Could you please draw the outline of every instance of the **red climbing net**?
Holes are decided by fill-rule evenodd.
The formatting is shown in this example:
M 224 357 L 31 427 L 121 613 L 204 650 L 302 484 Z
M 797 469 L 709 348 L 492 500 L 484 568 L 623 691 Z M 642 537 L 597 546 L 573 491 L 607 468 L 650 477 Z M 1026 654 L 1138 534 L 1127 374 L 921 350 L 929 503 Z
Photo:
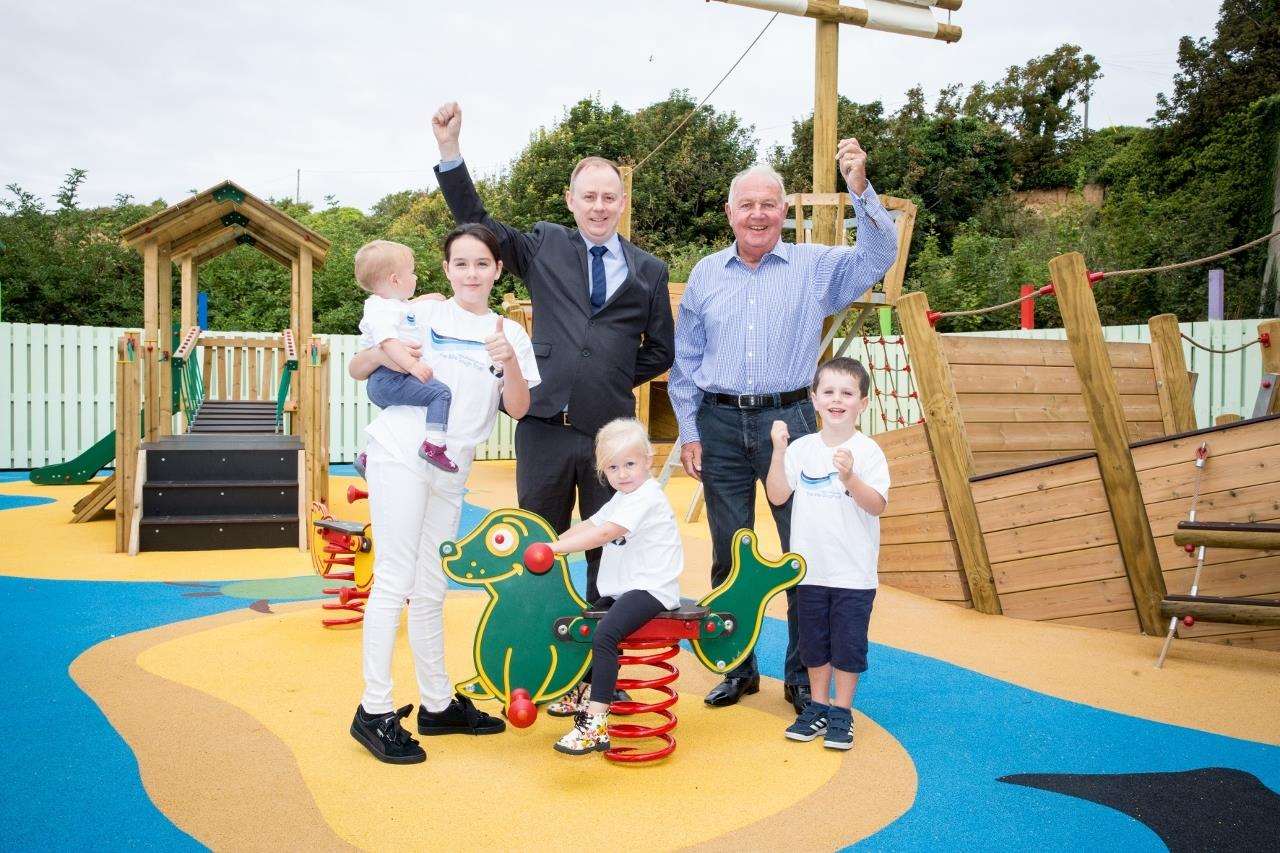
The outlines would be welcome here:
M 861 360 L 868 371 L 872 383 L 871 401 L 863 418 L 871 417 L 873 427 L 865 432 L 878 432 L 923 422 L 923 415 L 903 336 L 889 337 L 881 335 L 873 337 L 861 336 L 863 351 Z

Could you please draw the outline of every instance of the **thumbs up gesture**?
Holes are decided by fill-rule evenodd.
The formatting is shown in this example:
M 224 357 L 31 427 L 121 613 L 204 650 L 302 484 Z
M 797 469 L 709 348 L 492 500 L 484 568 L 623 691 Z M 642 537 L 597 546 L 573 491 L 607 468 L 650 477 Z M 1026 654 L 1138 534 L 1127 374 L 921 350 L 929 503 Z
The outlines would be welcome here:
M 514 349 L 506 337 L 503 328 L 503 319 L 498 317 L 494 332 L 485 339 L 485 348 L 490 358 L 495 365 L 502 366 L 516 358 Z

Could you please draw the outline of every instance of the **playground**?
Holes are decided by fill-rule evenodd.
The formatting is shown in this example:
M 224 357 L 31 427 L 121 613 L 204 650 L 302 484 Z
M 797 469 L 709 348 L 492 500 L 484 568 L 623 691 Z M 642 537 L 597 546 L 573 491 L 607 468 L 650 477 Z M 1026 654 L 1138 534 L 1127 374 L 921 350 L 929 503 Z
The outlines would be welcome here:
M 350 721 L 364 681 L 362 631 L 381 534 L 370 521 L 369 484 L 354 466 L 373 407 L 347 370 L 355 336 L 319 333 L 318 278 L 344 251 L 295 206 L 224 178 L 107 235 L 140 261 L 138 328 L 3 324 L 0 393 L 12 412 L 11 469 L 0 471 L 0 589 L 6 608 L 0 708 L 15 725 L 0 768 L 7 781 L 2 849 L 504 850 L 601 844 L 615 850 L 1270 850 L 1280 836 L 1280 319 L 1223 320 L 1221 268 L 1206 327 L 1162 309 L 1121 337 L 1102 322 L 1108 290 L 1271 250 L 1280 244 L 1280 211 L 1267 229 L 1153 266 L 1088 263 L 1083 245 L 1061 246 L 1014 300 L 951 304 L 907 277 L 917 221 L 937 226 L 926 202 L 880 194 L 899 252 L 880 280 L 799 347 L 865 362 L 873 388 L 859 427 L 885 454 L 891 483 L 880 525 L 868 669 L 853 702 L 855 741 L 848 751 L 783 737 L 797 710 L 783 694 L 788 631 L 785 596 L 807 573 L 805 554 L 784 552 L 762 488 L 755 497 L 756 528 L 732 534 L 733 570 L 712 588 L 712 539 L 702 482 L 684 474 L 669 373 L 635 387 L 635 430 L 655 448 L 650 472 L 675 512 L 683 555 L 679 602 L 622 639 L 620 677 L 601 754 L 572 758 L 551 749 L 565 727 L 549 707 L 582 680 L 604 612 L 588 605 L 585 555 L 553 553 L 554 530 L 517 500 L 513 423 L 504 413 L 470 468 L 457 529 L 431 550 L 447 580 L 442 628 L 449 682 L 506 725 L 498 737 L 423 737 L 424 763 L 372 761 Z M 763 19 L 741 61 L 780 15 L 814 27 L 815 86 L 808 190 L 784 195 L 784 241 L 832 246 L 856 242 L 855 197 L 836 187 L 837 59 L 841 27 L 953 46 L 962 40 L 961 0 L 866 0 L 864 9 L 821 0 L 723 0 Z M 202 269 L 236 251 L 288 271 L 287 321 L 252 333 L 209 327 Z M 754 650 L 761 684 L 728 708 L 701 699 Z M 703 106 L 698 103 L 645 157 L 620 166 L 626 204 L 616 232 L 629 242 L 640 170 Z M 405 624 L 400 625 L 394 657 L 395 706 L 421 701 Z M 948 320 L 1018 316 L 1022 331 L 949 333 Z M 507 291 L 498 325 L 536 326 L 532 300 Z M 687 287 L 663 274 L 673 317 Z M 1062 327 L 1030 334 L 1044 307 Z M 603 264 L 591 303 L 605 309 Z M 496 355 L 483 382 L 502 382 Z

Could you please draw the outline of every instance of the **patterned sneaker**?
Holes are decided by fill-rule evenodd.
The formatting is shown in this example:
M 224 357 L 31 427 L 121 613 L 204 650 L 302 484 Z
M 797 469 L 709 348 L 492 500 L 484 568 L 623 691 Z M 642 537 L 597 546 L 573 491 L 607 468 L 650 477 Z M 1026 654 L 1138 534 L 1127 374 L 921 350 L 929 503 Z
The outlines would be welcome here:
M 832 749 L 845 750 L 851 749 L 853 745 L 852 722 L 851 710 L 832 706 L 829 713 L 829 724 L 824 741 L 824 747 Z
M 350 729 L 352 737 L 367 748 L 374 757 L 383 762 L 397 764 L 411 764 L 426 761 L 426 754 L 417 741 L 399 723 L 412 712 L 413 706 L 407 705 L 395 711 L 379 714 L 368 714 L 362 706 L 358 707 Z
M 437 445 L 424 441 L 419 450 L 419 456 L 436 467 L 449 473 L 454 473 L 458 471 L 458 466 L 445 455 L 446 447 L 442 445 Z
M 363 479 L 367 479 L 366 473 L 367 455 L 365 452 L 361 452 L 356 458 L 353 464 L 353 466 L 357 474 Z
M 572 688 L 568 693 L 547 707 L 547 712 L 550 716 L 559 717 L 572 717 L 581 712 L 585 711 L 589 700 L 589 692 L 590 684 L 581 683 L 576 687 Z
M 828 706 L 819 704 L 810 700 L 793 724 L 786 729 L 785 734 L 786 738 L 797 741 L 808 742 L 828 731 Z
M 477 709 L 470 699 L 457 692 L 450 705 L 442 711 L 433 713 L 420 706 L 417 717 L 418 734 L 428 736 L 450 734 L 488 735 L 502 733 L 507 726 L 503 721 Z
M 595 751 L 607 751 L 611 746 L 608 731 L 608 713 L 592 715 L 583 711 L 574 715 L 574 727 L 553 746 L 556 751 L 571 755 L 582 755 Z

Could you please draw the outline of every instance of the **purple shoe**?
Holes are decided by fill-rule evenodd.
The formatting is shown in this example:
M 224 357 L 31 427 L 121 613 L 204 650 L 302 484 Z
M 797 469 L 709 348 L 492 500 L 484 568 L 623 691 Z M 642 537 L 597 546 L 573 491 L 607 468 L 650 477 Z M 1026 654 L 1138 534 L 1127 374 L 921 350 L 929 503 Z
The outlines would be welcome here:
M 454 473 L 458 472 L 458 466 L 445 455 L 446 447 L 442 445 L 436 445 L 425 440 L 419 450 L 419 456 L 436 467 L 448 473 Z
M 366 473 L 367 455 L 365 452 L 361 452 L 354 461 L 353 466 L 357 474 L 363 479 L 367 479 Z

